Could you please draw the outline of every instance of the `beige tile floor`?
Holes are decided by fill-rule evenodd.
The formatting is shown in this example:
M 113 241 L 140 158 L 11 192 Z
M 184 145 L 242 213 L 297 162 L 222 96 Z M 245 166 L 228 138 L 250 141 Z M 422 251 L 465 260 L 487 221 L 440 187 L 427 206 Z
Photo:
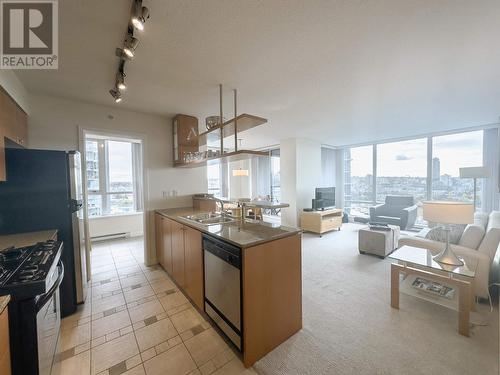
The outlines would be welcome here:
M 62 374 L 101 375 L 211 374 L 222 375 L 255 374 L 254 369 L 245 369 L 235 352 L 219 335 L 210 324 L 194 307 L 159 266 L 146 267 L 143 262 L 143 242 L 141 238 L 94 243 L 92 254 L 92 280 L 86 301 L 74 315 L 63 319 L 61 330 L 61 362 Z

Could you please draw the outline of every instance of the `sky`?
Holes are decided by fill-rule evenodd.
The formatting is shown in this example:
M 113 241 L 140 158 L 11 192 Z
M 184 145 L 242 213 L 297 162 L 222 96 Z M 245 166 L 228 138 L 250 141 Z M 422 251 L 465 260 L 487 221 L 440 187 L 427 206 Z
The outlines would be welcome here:
M 427 138 L 382 144 L 377 145 L 377 175 L 388 177 L 402 176 L 425 177 L 427 173 Z M 479 131 L 433 137 L 433 156 L 440 159 L 440 175 L 447 174 L 455 177 L 459 177 L 459 167 L 465 167 L 482 166 L 482 154 L 483 132 Z M 364 146 L 351 149 L 351 170 L 353 176 L 365 176 L 372 173 L 372 146 Z
M 129 142 L 108 141 L 109 159 L 109 170 L 110 182 L 132 182 L 132 162 L 131 143 Z

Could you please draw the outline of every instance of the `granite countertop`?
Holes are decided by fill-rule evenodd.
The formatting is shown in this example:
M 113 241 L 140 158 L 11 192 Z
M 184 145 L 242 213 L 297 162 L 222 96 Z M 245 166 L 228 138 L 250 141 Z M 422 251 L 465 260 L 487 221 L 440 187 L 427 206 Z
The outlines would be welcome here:
M 10 295 L 6 295 L 4 296 L 0 296 L 0 314 L 2 314 L 4 310 L 7 306 L 10 300 Z
M 193 215 L 201 213 L 206 213 L 207 211 L 200 210 L 190 207 L 186 208 L 181 208 L 156 210 L 156 212 L 166 217 L 218 238 L 233 244 L 241 248 L 245 248 L 254 246 L 282 238 L 297 234 L 302 232 L 300 229 L 278 225 L 261 221 L 249 220 L 242 224 L 240 220 L 234 222 L 212 225 L 208 226 L 191 221 L 182 217 L 188 215 Z
M 39 242 L 43 242 L 50 239 L 56 238 L 57 234 L 57 230 L 45 230 L 47 231 L 42 231 L 22 233 L 17 234 L 3 235 L 0 236 L 0 251 L 13 246 L 16 247 L 21 247 L 30 246 L 35 244 Z

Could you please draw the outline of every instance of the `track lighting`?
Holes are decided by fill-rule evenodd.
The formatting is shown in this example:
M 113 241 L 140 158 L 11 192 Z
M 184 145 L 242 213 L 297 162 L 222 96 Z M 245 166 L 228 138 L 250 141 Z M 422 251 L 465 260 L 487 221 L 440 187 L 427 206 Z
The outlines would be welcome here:
M 139 44 L 139 40 L 131 35 L 128 35 L 126 39 L 125 40 L 123 51 L 128 57 L 133 58 L 134 56 L 135 50 Z
M 116 75 L 116 87 L 120 90 L 124 90 L 126 89 L 125 80 L 124 82 L 125 74 L 122 72 L 118 72 Z
M 116 104 L 122 101 L 122 96 L 120 90 L 117 88 L 113 88 L 115 89 L 111 89 L 109 92 L 114 99 Z
M 149 17 L 149 9 L 146 7 L 140 5 L 142 5 L 142 1 L 137 1 L 136 6 L 136 11 L 132 18 L 131 17 L 131 21 L 134 27 L 139 30 L 142 31 L 144 30 L 144 24 Z
M 115 85 L 113 89 L 109 90 L 109 92 L 117 104 L 122 101 L 122 91 L 126 89 L 127 87 L 125 83 L 125 65 L 134 58 L 135 51 L 139 44 L 139 40 L 134 35 L 134 29 L 140 30 L 144 30 L 144 24 L 149 17 L 149 8 L 142 6 L 142 0 L 132 0 L 132 7 L 127 26 L 126 37 L 124 43 L 123 48 L 115 48 L 115 55 L 119 58 L 118 69 L 115 78 Z
M 120 48 L 116 48 L 115 53 L 115 55 L 121 59 L 129 61 L 133 59 L 127 55 L 124 51 L 124 50 Z

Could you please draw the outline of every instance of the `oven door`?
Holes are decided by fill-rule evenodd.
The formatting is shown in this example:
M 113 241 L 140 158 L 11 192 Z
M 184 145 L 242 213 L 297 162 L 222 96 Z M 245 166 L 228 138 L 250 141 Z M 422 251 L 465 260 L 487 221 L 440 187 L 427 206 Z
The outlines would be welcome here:
M 56 271 L 50 276 L 52 286 L 46 294 L 40 296 L 36 302 L 37 320 L 38 365 L 39 375 L 57 375 L 60 367 L 55 363 L 60 330 L 60 299 L 59 288 L 64 276 L 64 266 L 60 260 Z

